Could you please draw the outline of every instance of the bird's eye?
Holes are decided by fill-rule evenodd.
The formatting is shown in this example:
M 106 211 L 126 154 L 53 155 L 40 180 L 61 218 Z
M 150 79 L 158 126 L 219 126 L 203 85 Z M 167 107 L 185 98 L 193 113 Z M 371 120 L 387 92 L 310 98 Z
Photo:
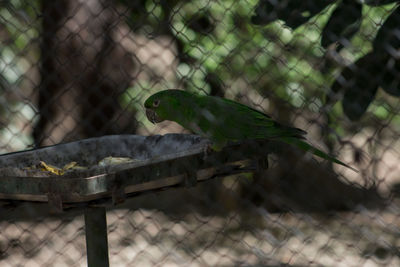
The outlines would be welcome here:
M 159 101 L 158 99 L 153 102 L 153 107 L 158 107 L 160 103 L 160 99 Z

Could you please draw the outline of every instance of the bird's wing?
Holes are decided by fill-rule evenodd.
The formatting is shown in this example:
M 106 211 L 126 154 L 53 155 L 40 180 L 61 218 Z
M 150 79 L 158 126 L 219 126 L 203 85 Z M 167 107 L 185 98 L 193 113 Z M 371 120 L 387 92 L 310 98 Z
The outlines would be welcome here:
M 281 124 L 272 119 L 271 117 L 264 113 L 255 109 L 234 101 L 227 99 L 215 97 L 207 97 L 211 99 L 208 103 L 212 103 L 212 106 L 217 106 L 214 110 L 221 118 L 225 127 L 232 131 L 237 131 L 243 138 L 258 139 L 265 139 L 278 138 L 283 136 L 290 137 L 304 138 L 306 132 L 300 129 L 287 126 Z

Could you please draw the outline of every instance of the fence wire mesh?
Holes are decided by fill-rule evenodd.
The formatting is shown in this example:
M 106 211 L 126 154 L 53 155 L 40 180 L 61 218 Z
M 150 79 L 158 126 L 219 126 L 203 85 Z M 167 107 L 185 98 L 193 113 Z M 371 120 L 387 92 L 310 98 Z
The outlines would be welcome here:
M 399 101 L 400 91 L 400 9 L 396 0 L 352 1 L 344 0 L 310 1 L 234 0 L 205 1 L 96 0 L 82 1 L 13 0 L 0 2 L 0 152 L 5 153 L 110 134 L 135 134 L 146 135 L 191 132 L 169 120 L 154 125 L 147 119 L 143 105 L 149 96 L 161 90 L 177 88 L 193 93 L 228 98 L 269 114 L 278 121 L 307 131 L 310 142 L 357 169 L 358 173 L 342 166 L 321 161 L 293 147 L 268 156 L 270 168 L 258 174 L 243 174 L 213 179 L 191 188 L 177 188 L 135 196 L 107 211 L 110 266 L 117 266 L 386 266 L 400 266 L 400 207 L 399 203 L 400 129 Z M 47 205 L 5 201 L 1 201 L 0 249 L 0 266 L 86 266 L 85 231 L 82 213 L 73 209 L 49 216 Z

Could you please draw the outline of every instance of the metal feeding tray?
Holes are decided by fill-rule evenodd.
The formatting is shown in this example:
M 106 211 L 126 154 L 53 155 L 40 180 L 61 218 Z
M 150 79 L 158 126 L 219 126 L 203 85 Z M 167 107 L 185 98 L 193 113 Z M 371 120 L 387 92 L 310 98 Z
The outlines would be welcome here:
M 88 266 L 109 266 L 106 215 L 106 209 L 103 201 L 112 198 L 114 204 L 124 201 L 127 195 L 134 193 L 157 189 L 175 185 L 194 186 L 197 182 L 215 177 L 243 172 L 256 171 L 261 162 L 256 155 L 266 158 L 266 153 L 269 149 L 258 143 L 232 144 L 217 152 L 209 149 L 209 141 L 198 136 L 181 134 L 169 134 L 162 136 L 155 136 L 121 135 L 98 137 L 33 150 L 0 155 L 0 199 L 48 202 L 53 207 L 60 211 L 65 207 L 83 206 L 78 204 L 83 202 L 84 210 L 87 256 Z M 113 164 L 98 164 L 106 159 L 118 159 Z M 74 164 L 80 168 L 63 169 L 59 171 L 62 166 L 70 166 Z
M 181 184 L 189 186 L 194 184 L 199 180 L 203 180 L 222 175 L 252 170 L 254 166 L 250 162 L 237 164 L 237 162 L 246 159 L 246 155 L 242 153 L 231 153 L 238 146 L 232 146 L 219 152 L 214 152 L 208 149 L 209 141 L 196 135 L 178 134 L 169 134 L 162 136 L 115 135 L 93 138 L 26 151 L 0 155 L 0 199 L 7 199 L 48 202 L 61 208 L 63 203 L 72 203 L 83 202 L 112 197 L 114 203 L 123 201 L 127 194 Z M 41 162 L 51 165 L 60 167 L 75 161 L 81 168 L 67 171 L 61 176 L 51 172 L 31 168 Z M 99 161 L 107 157 L 116 158 L 122 157 L 130 159 L 119 164 L 99 165 Z

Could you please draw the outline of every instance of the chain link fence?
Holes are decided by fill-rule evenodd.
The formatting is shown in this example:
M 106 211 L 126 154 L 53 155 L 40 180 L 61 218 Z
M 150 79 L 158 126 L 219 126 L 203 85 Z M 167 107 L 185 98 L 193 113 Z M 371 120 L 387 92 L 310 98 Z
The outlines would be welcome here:
M 246 173 L 214 178 L 190 188 L 180 187 L 134 195 L 121 204 L 108 207 L 107 217 L 110 266 L 400 266 L 400 207 L 399 203 L 400 129 L 399 101 L 400 91 L 400 9 L 396 0 L 348 0 L 304 1 L 242 0 L 197 1 L 99 0 L 79 1 L 13 0 L 0 2 L 0 153 L 7 153 L 106 135 L 123 134 L 148 135 L 191 132 L 173 122 L 151 123 L 146 117 L 143 103 L 151 95 L 164 89 L 177 88 L 198 94 L 226 97 L 264 112 L 283 124 L 292 125 L 308 132 L 307 138 L 311 143 L 357 169 L 358 173 L 342 166 L 319 160 L 293 147 L 268 155 L 269 168 L 257 173 Z M 86 266 L 84 216 L 79 208 L 69 208 L 60 213 L 54 212 L 45 204 L 3 199 L 0 203 L 0 266 Z

